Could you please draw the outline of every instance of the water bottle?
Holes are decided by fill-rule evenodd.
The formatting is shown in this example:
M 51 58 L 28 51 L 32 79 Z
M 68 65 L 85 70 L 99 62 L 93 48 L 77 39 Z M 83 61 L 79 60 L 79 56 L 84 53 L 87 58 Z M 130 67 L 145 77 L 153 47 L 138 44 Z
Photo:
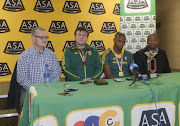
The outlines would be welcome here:
M 50 87 L 50 74 L 49 65 L 47 64 L 45 64 L 44 80 L 45 86 L 46 87 Z

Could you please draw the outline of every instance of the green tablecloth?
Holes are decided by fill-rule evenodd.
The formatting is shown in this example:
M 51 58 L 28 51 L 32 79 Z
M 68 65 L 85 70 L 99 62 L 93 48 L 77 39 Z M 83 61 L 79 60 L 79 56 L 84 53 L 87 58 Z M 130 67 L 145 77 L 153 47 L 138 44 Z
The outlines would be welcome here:
M 20 121 L 19 126 L 28 126 L 26 125 L 35 126 L 114 126 L 141 126 L 147 126 L 156 125 L 158 116 L 157 116 L 155 107 L 153 99 L 153 95 L 151 91 L 146 84 L 139 81 L 129 87 L 131 81 L 127 81 L 124 77 L 124 82 L 116 82 L 111 79 L 107 79 L 109 85 L 96 85 L 93 83 L 83 85 L 78 82 L 66 82 L 52 83 L 50 87 L 45 87 L 44 84 L 35 85 L 31 85 L 27 92 L 24 104 L 23 111 Z M 164 126 L 179 126 L 179 121 L 180 81 L 180 73 L 159 74 L 161 77 L 153 79 L 146 81 L 153 90 L 156 100 L 158 108 L 160 114 L 161 122 Z M 74 96 L 62 96 L 57 93 L 61 92 L 68 88 L 78 88 L 78 91 L 72 92 Z M 64 84 L 70 84 L 70 87 L 64 87 Z

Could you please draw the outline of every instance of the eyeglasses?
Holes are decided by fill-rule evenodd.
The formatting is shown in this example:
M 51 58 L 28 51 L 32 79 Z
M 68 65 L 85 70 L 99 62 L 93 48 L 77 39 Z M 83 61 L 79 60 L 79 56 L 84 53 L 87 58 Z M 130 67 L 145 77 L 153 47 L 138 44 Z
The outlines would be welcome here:
M 42 40 L 45 39 L 49 39 L 49 37 L 47 36 L 34 36 Z

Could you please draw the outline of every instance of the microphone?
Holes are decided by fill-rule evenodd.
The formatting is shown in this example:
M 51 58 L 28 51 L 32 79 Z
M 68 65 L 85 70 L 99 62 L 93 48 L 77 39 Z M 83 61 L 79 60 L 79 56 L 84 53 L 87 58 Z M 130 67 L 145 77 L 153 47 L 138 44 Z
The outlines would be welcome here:
M 138 77 L 142 77 L 142 76 L 139 71 L 138 68 L 139 70 L 139 66 L 135 63 L 131 63 L 129 68 L 131 72 L 135 72 L 138 76 Z

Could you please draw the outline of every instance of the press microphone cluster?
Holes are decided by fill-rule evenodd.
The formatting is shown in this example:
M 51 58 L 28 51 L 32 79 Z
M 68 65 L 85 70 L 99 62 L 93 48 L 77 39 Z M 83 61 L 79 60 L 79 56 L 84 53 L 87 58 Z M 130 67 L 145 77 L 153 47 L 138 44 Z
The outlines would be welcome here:
M 140 77 L 141 79 L 142 76 L 139 71 L 139 66 L 135 63 L 131 63 L 129 68 L 131 72 L 136 72 L 134 73 L 138 76 L 136 77 Z

